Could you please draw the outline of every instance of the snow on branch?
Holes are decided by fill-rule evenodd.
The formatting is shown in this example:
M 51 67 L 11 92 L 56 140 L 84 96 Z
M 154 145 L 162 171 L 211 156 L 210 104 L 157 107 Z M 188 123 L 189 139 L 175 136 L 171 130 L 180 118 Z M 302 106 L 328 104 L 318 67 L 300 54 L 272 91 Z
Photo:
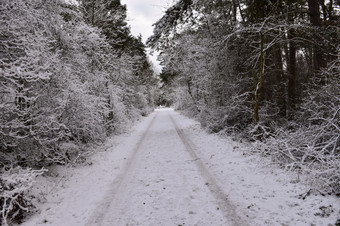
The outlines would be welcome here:
M 42 174 L 48 170 L 43 169 L 39 170 L 35 170 L 28 168 L 15 167 L 8 169 L 2 169 L 0 172 L 0 224 L 5 226 L 10 225 L 15 222 L 19 222 L 30 209 L 34 208 L 30 202 L 30 200 L 25 196 L 27 191 L 32 187 L 34 181 L 37 176 Z

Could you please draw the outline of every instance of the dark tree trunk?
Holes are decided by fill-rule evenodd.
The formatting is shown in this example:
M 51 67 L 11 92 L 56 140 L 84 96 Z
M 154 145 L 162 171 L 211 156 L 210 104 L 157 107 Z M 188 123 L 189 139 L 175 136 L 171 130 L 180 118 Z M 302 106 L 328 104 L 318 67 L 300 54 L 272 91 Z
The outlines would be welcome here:
M 264 34 L 260 33 L 260 68 L 259 77 L 256 86 L 253 88 L 255 88 L 254 115 L 254 123 L 256 126 L 259 122 L 259 115 L 260 99 L 260 95 L 262 90 L 264 77 L 264 63 L 265 65 L 264 58 L 264 42 L 263 35 Z M 255 83 L 254 84 L 255 86 Z
M 317 0 L 308 0 L 309 13 L 310 17 L 310 21 L 313 26 L 321 26 L 320 12 L 319 9 L 319 1 Z
M 308 0 L 308 2 L 310 21 L 311 25 L 314 27 L 313 34 L 314 39 L 313 50 L 313 58 L 314 68 L 315 72 L 319 71 L 322 67 L 325 67 L 327 63 L 324 57 L 323 50 L 322 51 L 323 45 L 322 40 L 318 32 L 317 28 L 322 26 L 322 22 L 320 17 L 319 0 Z
M 91 23 L 94 27 L 94 21 L 95 7 L 95 0 L 92 0 L 92 12 L 91 19 Z
M 237 9 L 238 5 L 235 0 L 233 0 L 233 22 L 236 23 L 237 19 Z
M 285 116 L 286 112 L 285 92 L 285 89 L 283 77 L 284 75 L 283 70 L 282 53 L 282 49 L 280 45 L 274 47 L 273 52 L 273 61 L 275 69 L 274 86 L 275 84 L 274 94 L 276 98 L 277 106 L 279 106 L 280 112 L 279 114 L 282 116 Z
M 294 31 L 290 30 L 288 34 L 289 43 L 289 47 L 287 57 L 288 55 L 287 63 L 288 83 L 288 109 L 285 109 L 289 111 L 291 110 L 296 102 L 296 45 L 293 40 L 294 36 Z
M 287 71 L 287 78 L 288 82 L 287 84 L 286 103 L 286 116 L 290 116 L 293 107 L 296 101 L 296 44 L 294 40 L 295 35 L 295 31 L 293 27 L 288 30 L 287 40 L 288 38 L 288 48 L 286 49 Z M 293 14 L 289 14 L 288 19 L 288 23 L 290 24 L 294 24 L 294 16 Z M 289 2 L 289 10 L 292 11 L 293 9 L 293 4 L 291 0 L 287 2 Z

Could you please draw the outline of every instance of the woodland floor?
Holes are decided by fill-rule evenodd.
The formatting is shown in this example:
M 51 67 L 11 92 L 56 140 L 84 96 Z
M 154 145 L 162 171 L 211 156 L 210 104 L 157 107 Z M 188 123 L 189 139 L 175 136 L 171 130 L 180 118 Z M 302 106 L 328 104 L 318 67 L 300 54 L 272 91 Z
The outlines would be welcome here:
M 301 198 L 302 195 L 309 191 L 308 185 L 301 182 L 297 174 L 272 167 L 269 160 L 251 152 L 250 147 L 215 134 L 207 134 L 197 122 L 169 109 L 159 109 L 143 119 L 128 133 L 114 137 L 107 142 L 103 150 L 91 156 L 84 165 L 75 167 L 58 166 L 50 169 L 48 174 L 37 178 L 36 186 L 31 190 L 35 198 L 35 204 L 40 211 L 27 219 L 24 226 L 41 225 L 71 226 L 82 225 L 176 225 L 323 225 L 333 225 L 340 216 L 340 200 L 334 196 L 322 196 L 317 193 Z

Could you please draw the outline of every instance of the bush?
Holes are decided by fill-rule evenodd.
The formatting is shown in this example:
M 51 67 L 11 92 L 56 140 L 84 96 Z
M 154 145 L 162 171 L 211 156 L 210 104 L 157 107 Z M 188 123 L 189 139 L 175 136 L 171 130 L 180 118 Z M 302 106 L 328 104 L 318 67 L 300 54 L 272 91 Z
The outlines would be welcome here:
M 305 91 L 305 98 L 293 122 L 283 127 L 277 127 L 273 136 L 265 140 L 261 149 L 266 153 L 270 154 L 274 161 L 285 168 L 301 170 L 309 175 L 308 180 L 313 187 L 318 189 L 325 193 L 340 194 L 340 67 L 339 69 L 340 58 L 331 63 L 329 67 L 322 72 L 318 78 L 314 78 Z
M 35 170 L 28 168 L 14 167 L 16 168 L 4 169 L 0 170 L 0 224 L 6 226 L 12 223 L 20 223 L 24 216 L 34 208 L 26 194 L 31 187 L 33 183 L 36 176 L 43 174 L 47 170 Z

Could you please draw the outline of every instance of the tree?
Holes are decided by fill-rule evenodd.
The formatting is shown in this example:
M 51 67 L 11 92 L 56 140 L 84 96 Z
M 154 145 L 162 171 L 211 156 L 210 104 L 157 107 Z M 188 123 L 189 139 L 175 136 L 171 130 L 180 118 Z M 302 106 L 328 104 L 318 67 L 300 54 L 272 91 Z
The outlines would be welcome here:
M 208 0 L 210 1 L 179 1 L 167 10 L 162 18 L 155 24 L 154 33 L 148 40 L 148 45 L 161 51 L 160 59 L 163 65 L 162 78 L 167 90 L 174 90 L 174 105 L 199 119 L 202 125 L 214 132 L 221 131 L 251 140 L 271 143 L 263 149 L 267 155 L 270 149 L 274 158 L 284 166 L 290 163 L 309 170 L 308 163 L 314 163 L 319 167 L 329 167 L 333 173 L 337 170 L 338 156 L 332 154 L 332 164 L 326 160 L 330 150 L 337 150 L 336 139 L 329 131 L 336 131 L 337 108 L 331 103 L 332 108 L 324 108 L 321 99 L 334 95 L 334 104 L 338 97 L 337 92 L 330 87 L 328 81 L 334 81 L 337 73 L 333 66 L 332 72 L 324 72 L 338 58 L 339 28 L 338 29 L 339 17 L 335 9 L 335 1 L 254 1 Z M 338 182 L 338 173 L 330 182 L 324 181 L 324 186 L 334 188 L 334 181 Z M 319 100 L 312 103 L 306 99 L 315 97 Z M 325 176 L 317 175 L 319 181 Z M 321 121 L 310 119 L 318 117 Z M 314 116 L 308 115 L 312 110 Z M 319 134 L 315 141 L 315 133 Z M 301 120 L 304 116 L 308 121 Z M 316 146 L 310 146 L 311 141 Z
M 161 44 L 161 40 L 166 37 L 170 35 L 171 33 L 176 27 L 178 25 L 190 17 L 192 14 L 191 8 L 193 4 L 192 0 L 181 0 L 174 4 L 173 6 L 166 10 L 165 15 L 158 21 L 154 24 L 155 28 L 154 29 L 154 34 L 150 37 L 148 38 L 147 43 L 150 47 L 155 48 Z
M 31 167 L 37 168 L 57 164 L 74 164 L 82 159 L 88 143 L 100 143 L 114 132 L 120 132 L 126 128 L 129 122 L 149 113 L 153 107 L 153 94 L 156 84 L 151 66 L 146 57 L 145 50 L 140 38 L 131 37 L 125 19 L 126 8 L 117 1 L 103 1 L 104 5 L 93 5 L 96 1 L 88 1 L 96 12 L 103 12 L 98 18 L 94 12 L 84 19 L 84 15 L 78 6 L 61 0 L 54 1 L 34 0 L 28 2 L 23 0 L 5 0 L 0 3 L 0 167 L 0 223 L 5 225 L 21 218 L 30 205 L 25 195 L 35 175 L 42 174 L 44 170 L 31 170 Z M 15 183 L 7 182 L 10 174 L 19 179 Z M 120 44 L 128 42 L 134 44 L 128 47 Z M 117 18 L 109 13 L 117 13 Z

